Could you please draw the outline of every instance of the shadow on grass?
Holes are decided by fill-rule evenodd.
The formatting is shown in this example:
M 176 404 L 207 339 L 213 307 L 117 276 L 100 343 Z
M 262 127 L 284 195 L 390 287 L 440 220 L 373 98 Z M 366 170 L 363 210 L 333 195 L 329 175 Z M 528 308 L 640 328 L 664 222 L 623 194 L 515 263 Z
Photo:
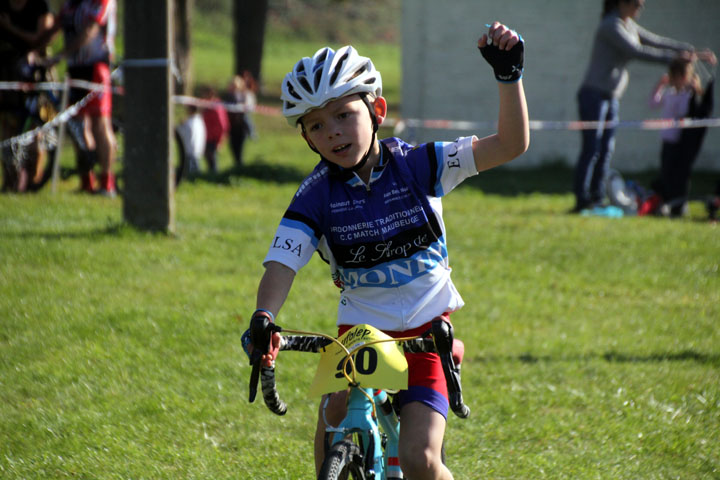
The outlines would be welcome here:
M 709 365 L 720 366 L 720 354 L 710 353 L 703 353 L 692 350 L 684 350 L 677 352 L 663 352 L 649 353 L 643 355 L 613 351 L 609 351 L 604 353 L 592 353 L 584 355 L 571 356 L 566 356 L 534 355 L 530 353 L 526 353 L 516 356 L 509 357 L 493 356 L 483 357 L 479 360 L 486 362 L 493 362 L 510 360 L 528 364 L 542 363 L 565 362 L 596 360 L 603 360 L 609 363 L 653 363 L 676 362 L 686 362 L 686 361 Z
M 471 187 L 481 190 L 485 193 L 498 195 L 513 196 L 533 193 L 554 194 L 564 194 L 572 192 L 572 182 L 573 174 L 572 169 L 561 165 L 551 165 L 535 168 L 513 169 L 509 167 L 500 167 L 483 172 L 467 179 L 463 183 L 463 188 Z
M 14 232 L 0 231 L 0 238 L 8 238 L 35 239 L 39 238 L 49 241 L 71 240 L 76 239 L 80 240 L 95 239 L 104 237 L 129 238 L 135 236 L 146 236 L 175 238 L 175 234 L 161 230 L 144 229 L 135 227 L 124 221 L 116 221 L 108 219 L 106 226 L 102 228 L 93 228 L 62 231 L 34 230 L 29 230 Z
M 247 163 L 241 166 L 234 166 L 217 173 L 201 173 L 189 181 L 197 180 L 222 185 L 233 185 L 237 183 L 237 179 L 244 178 L 250 178 L 276 184 L 285 184 L 289 183 L 299 185 L 311 171 L 304 172 L 296 168 L 290 166 L 279 164 L 273 164 L 266 162 L 263 158 L 255 159 L 252 163 Z
M 573 189 L 574 168 L 563 163 L 557 162 L 529 168 L 514 168 L 503 166 L 486 171 L 467 179 L 463 183 L 462 188 L 474 188 L 489 194 L 512 196 L 532 194 L 571 194 Z M 267 161 L 264 157 L 260 156 L 239 167 L 232 167 L 214 174 L 204 172 L 193 179 L 221 185 L 235 185 L 239 179 L 248 178 L 278 184 L 290 184 L 299 185 L 310 172 L 314 164 L 308 166 L 307 170 L 301 170 L 295 167 Z M 691 180 L 691 197 L 701 198 L 716 190 L 716 183 L 720 182 L 719 172 L 701 171 L 694 171 Z M 648 189 L 658 175 L 658 170 L 647 170 L 638 172 L 622 172 L 623 177 Z
M 512 196 L 536 193 L 545 194 L 572 194 L 573 179 L 574 173 L 573 169 L 563 164 L 551 164 L 540 167 L 515 169 L 505 166 L 486 171 L 464 181 L 462 186 L 480 189 L 485 193 L 507 196 Z M 715 191 L 720 180 L 719 172 L 701 171 L 694 171 L 691 178 L 691 199 L 702 199 L 710 193 Z M 623 177 L 647 188 L 651 185 L 658 176 L 658 171 L 651 170 L 636 172 L 622 172 Z

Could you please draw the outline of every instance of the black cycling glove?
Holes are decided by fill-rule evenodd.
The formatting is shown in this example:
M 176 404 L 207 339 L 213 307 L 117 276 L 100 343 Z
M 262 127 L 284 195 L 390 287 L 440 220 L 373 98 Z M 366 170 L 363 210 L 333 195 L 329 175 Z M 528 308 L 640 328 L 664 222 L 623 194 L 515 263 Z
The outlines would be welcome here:
M 520 35 L 518 43 L 509 50 L 501 50 L 494 44 L 478 47 L 482 55 L 493 69 L 497 80 L 504 83 L 514 83 L 520 80 L 523 73 L 524 51 L 524 41 Z

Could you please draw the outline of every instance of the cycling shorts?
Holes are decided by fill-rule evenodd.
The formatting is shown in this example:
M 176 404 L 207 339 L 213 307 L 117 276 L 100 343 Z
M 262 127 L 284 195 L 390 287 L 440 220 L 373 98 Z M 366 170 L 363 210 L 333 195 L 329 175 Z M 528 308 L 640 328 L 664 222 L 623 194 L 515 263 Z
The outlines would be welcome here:
M 400 391 L 397 395 L 400 410 L 404 405 L 414 402 L 419 402 L 431 408 L 447 418 L 449 407 L 448 393 L 447 386 L 440 358 L 436 353 L 405 353 L 408 364 L 408 389 Z M 419 327 L 405 331 L 385 331 L 384 333 L 394 338 L 420 336 L 431 328 L 431 323 L 429 322 Z M 339 325 L 339 335 L 342 335 L 353 326 Z M 446 313 L 445 317 L 450 320 Z
M 104 89 L 94 95 L 92 99 L 81 109 L 79 113 L 97 117 L 101 116 L 106 117 L 111 115 L 112 111 L 112 97 L 110 71 L 108 64 L 103 62 L 98 62 L 91 66 L 71 67 L 69 70 L 70 77 L 75 80 L 83 80 L 104 85 Z M 74 87 L 71 90 L 70 102 L 73 104 L 79 101 L 89 93 L 88 89 Z

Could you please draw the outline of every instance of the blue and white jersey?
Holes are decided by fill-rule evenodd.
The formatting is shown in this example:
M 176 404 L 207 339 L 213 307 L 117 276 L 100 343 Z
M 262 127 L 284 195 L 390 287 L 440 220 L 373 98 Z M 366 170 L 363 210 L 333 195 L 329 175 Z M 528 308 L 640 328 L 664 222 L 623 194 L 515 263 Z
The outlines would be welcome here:
M 307 263 L 315 250 L 329 264 L 334 282 L 341 290 L 338 314 L 338 325 L 370 324 L 382 330 L 402 331 L 421 326 L 442 313 L 455 311 L 463 306 L 463 301 L 451 280 L 445 228 L 442 217 L 441 197 L 452 190 L 466 178 L 477 173 L 471 148 L 474 137 L 465 137 L 449 143 L 428 143 L 415 148 L 397 138 L 381 140 L 381 160 L 373 170 L 370 181 L 367 185 L 352 172 L 323 160 L 302 183 L 281 221 L 264 262 L 276 261 L 297 271 Z

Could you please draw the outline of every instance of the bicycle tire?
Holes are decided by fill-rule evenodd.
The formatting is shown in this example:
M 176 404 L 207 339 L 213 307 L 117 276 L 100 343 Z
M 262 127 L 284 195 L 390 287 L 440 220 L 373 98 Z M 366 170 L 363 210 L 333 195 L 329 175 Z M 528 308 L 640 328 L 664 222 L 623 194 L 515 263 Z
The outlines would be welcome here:
M 318 480 L 364 480 L 365 476 L 363 466 L 363 457 L 360 448 L 350 440 L 346 439 L 333 445 L 327 453 L 318 476 Z

